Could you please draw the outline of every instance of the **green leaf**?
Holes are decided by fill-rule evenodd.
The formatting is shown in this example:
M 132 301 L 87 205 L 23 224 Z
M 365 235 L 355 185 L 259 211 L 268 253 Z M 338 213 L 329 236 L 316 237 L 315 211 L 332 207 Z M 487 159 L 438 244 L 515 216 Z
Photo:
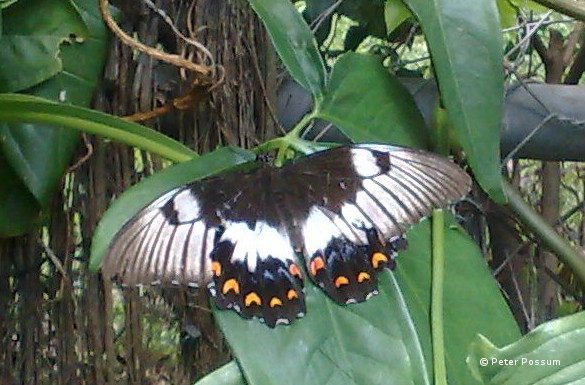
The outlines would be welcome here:
M 59 73 L 62 69 L 62 63 L 59 57 L 59 48 L 63 40 L 62 38 L 50 36 L 6 36 L 0 37 L 0 57 L 2 57 L 2 66 L 0 66 L 0 92 L 13 92 L 23 90 L 50 78 Z
M 376 57 L 349 52 L 341 56 L 334 66 L 329 83 L 321 103 L 317 103 L 316 110 L 317 116 L 333 123 L 338 127 L 349 137 L 357 142 L 380 142 L 422 148 L 428 147 L 428 138 L 424 120 L 411 95 L 395 78 L 391 76 Z
M 114 236 L 123 225 L 133 216 L 158 197 L 174 188 L 194 181 L 226 170 L 236 165 L 251 161 L 256 158 L 253 154 L 237 148 L 225 147 L 192 160 L 165 169 L 142 181 L 129 189 L 116 199 L 104 215 L 94 233 L 91 247 L 90 270 L 97 271 Z
M 501 24 L 500 22 L 502 28 L 508 28 L 514 26 L 518 24 L 517 18 L 517 14 L 520 9 L 525 8 L 538 13 L 544 13 L 549 9 L 532 1 L 526 0 L 497 0 L 496 2 L 500 16 Z
M 363 303 L 346 306 L 337 305 L 312 284 L 307 282 L 305 289 L 307 309 L 307 315 L 290 326 L 271 329 L 256 321 L 246 322 L 232 311 L 220 311 L 215 308 L 214 313 L 249 383 L 266 385 L 275 384 L 284 385 L 291 384 L 348 384 L 387 384 L 390 377 L 400 384 L 429 384 L 419 341 L 398 285 L 391 273 L 385 272 L 379 275 L 381 283 L 380 294 Z
M 232 311 L 213 310 L 248 382 L 252 384 L 388 384 L 390 379 L 399 384 L 428 384 L 432 368 L 429 319 L 431 262 L 429 221 L 424 221 L 408 231 L 409 249 L 399 255 L 396 273 L 385 272 L 380 275 L 380 294 L 361 304 L 346 306 L 338 306 L 308 280 L 306 286 L 307 315 L 290 326 L 271 329 L 257 322 L 245 322 Z M 465 365 L 466 348 L 477 333 L 481 332 L 500 342 L 507 343 L 519 338 L 519 331 L 477 247 L 459 228 L 448 228 L 446 232 L 445 338 L 450 384 L 472 384 L 473 380 Z M 480 318 L 469 314 L 483 314 Z
M 517 24 L 516 13 L 517 15 L 517 8 L 508 0 L 497 0 L 497 4 L 498 10 L 500 17 L 500 24 L 502 28 L 508 28 L 513 26 Z
M 292 2 L 288 0 L 248 0 L 252 7 L 264 24 L 281 59 L 291 75 L 299 84 L 312 93 L 314 98 L 319 99 L 325 86 L 326 77 L 324 64 L 316 42 L 308 26 Z
M 195 385 L 245 385 L 247 384 L 245 380 L 242 375 L 241 371 L 239 367 L 235 361 L 232 361 L 222 366 L 198 381 L 197 381 Z
M 505 202 L 505 197 L 501 187 L 500 164 L 500 138 L 504 91 L 503 85 L 502 44 L 497 8 L 494 1 L 439 0 L 405 0 L 405 4 L 410 8 L 418 19 L 428 42 L 443 102 L 453 123 L 458 140 L 466 154 L 469 163 L 479 184 L 496 202 Z
M 94 22 L 100 13 L 96 4 L 88 5 L 91 13 L 83 8 L 79 9 L 67 1 L 36 0 L 30 3 L 24 2 L 11 8 L 11 25 L 6 28 L 11 31 L 15 31 L 19 28 L 25 33 L 35 33 L 34 27 L 39 26 L 36 32 L 64 36 L 74 35 L 86 39 L 84 43 L 74 43 L 63 47 L 61 54 L 64 67 L 59 74 L 31 89 L 27 93 L 52 99 L 88 107 L 105 59 L 107 34 L 103 24 Z M 47 205 L 53 194 L 69 162 L 78 140 L 78 134 L 74 131 L 28 124 L 0 124 L 0 134 L 5 139 L 1 147 L 17 173 L 43 207 Z M 28 13 L 43 12 L 54 19 L 50 20 L 43 18 L 36 20 L 36 16 L 27 18 Z M 20 24 L 15 23 L 24 18 L 28 20 Z
M 62 63 L 61 71 L 56 75 L 26 90 L 27 93 L 85 106 L 89 104 L 104 63 L 108 33 L 101 20 L 96 2 L 80 2 L 81 7 L 77 7 L 70 1 L 33 0 L 16 4 L 3 12 L 11 18 L 5 18 L 4 33 L 27 37 L 49 36 L 69 43 L 60 47 L 58 60 Z M 20 185 L 29 189 L 30 193 L 21 195 L 21 205 L 29 207 L 47 206 L 57 187 L 76 147 L 78 134 L 71 130 L 28 124 L 22 124 L 23 120 L 18 119 L 9 124 L 0 123 L 0 151 L 3 151 L 7 161 L 14 170 L 12 177 L 18 177 L 21 181 L 9 181 L 13 185 Z M 8 218 L 19 216 L 21 225 L 25 223 L 24 212 L 12 205 L 7 205 L 0 199 L 0 209 L 5 211 L 2 216 Z M 13 235 L 17 232 L 14 222 L 4 224 L 10 227 Z M 38 212 L 29 218 L 32 222 L 38 223 Z M 27 231 L 31 227 L 22 225 L 20 233 Z M 26 67 L 27 63 L 22 62 L 19 66 Z M 36 202 L 30 200 L 31 193 Z M 20 67 L 13 70 L 19 71 Z
M 522 385 L 537 384 L 541 385 L 564 384 L 582 384 L 585 377 L 585 350 L 582 345 L 585 338 L 585 311 L 545 323 L 541 325 L 516 342 L 498 349 L 492 342 L 482 335 L 477 336 L 469 348 L 468 364 L 475 377 L 484 384 L 503 385 Z M 482 359 L 487 359 L 482 365 Z
M 7 8 L 17 2 L 19 0 L 0 0 L 0 10 Z M 1 22 L 0 23 L 0 32 L 2 26 Z M 1 21 L 1 11 L 0 13 L 0 21 Z M 1 37 L 1 33 L 0 35 Z
M 13 92 L 23 90 L 50 78 L 63 70 L 63 65 L 60 55 L 59 48 L 62 42 L 71 41 L 71 36 L 75 36 L 79 39 L 85 39 L 88 34 L 88 29 L 75 7 L 68 0 L 31 0 L 24 2 L 20 2 L 2 12 L 4 19 L 2 36 L 0 40 L 0 57 L 2 57 L 2 66 L 0 66 L 0 92 Z
M 77 7 L 77 2 L 66 0 L 29 0 L 25 1 L 20 1 L 4 11 L 4 23 L 3 28 L 5 34 L 38 35 L 57 36 L 69 40 L 73 35 L 77 41 L 79 39 L 84 39 L 88 37 L 89 31 L 84 19 L 79 13 Z
M 478 333 L 483 333 L 499 343 L 508 343 L 520 337 L 520 333 L 515 321 L 480 251 L 475 244 L 461 228 L 451 225 L 445 232 L 445 245 L 444 328 L 447 371 L 450 385 L 467 385 L 475 383 L 465 364 L 468 346 Z M 409 248 L 399 255 L 396 275 L 419 335 L 428 369 L 432 369 L 431 343 L 429 319 L 431 280 L 431 254 L 430 221 L 426 220 L 408 234 Z M 454 223 L 453 218 L 449 216 L 447 222 Z
M 526 8 L 532 11 L 539 13 L 543 13 L 548 11 L 550 9 L 545 6 L 539 4 L 534 1 L 530 0 L 509 0 L 511 4 L 519 8 Z
M 16 175 L 37 201 L 41 207 L 47 207 L 62 177 L 70 156 L 65 157 L 61 154 L 70 154 L 75 150 L 76 140 L 67 140 L 72 132 L 48 127 L 41 130 L 37 125 L 23 123 L 15 125 L 0 123 L 0 149 L 9 162 L 9 166 L 13 169 Z
M 410 11 L 404 4 L 401 0 L 386 0 L 385 4 L 384 13 L 384 17 L 386 26 L 387 34 L 390 34 L 399 26 L 406 20 L 412 16 Z
M 18 235 L 33 228 L 39 224 L 41 219 L 40 208 L 34 197 L 20 180 L 9 165 L 1 151 L 0 154 L 0 200 L 1 204 L 0 215 L 0 237 L 8 237 Z
M 175 162 L 181 162 L 189 160 L 198 155 L 184 145 L 169 137 L 147 127 L 127 121 L 115 116 L 85 108 L 55 103 L 41 98 L 17 94 L 0 94 L 0 121 L 11 122 L 28 122 L 39 123 L 49 126 L 61 126 L 82 132 L 91 133 L 115 140 L 119 142 L 138 147 L 161 156 Z
M 42 206 L 47 205 L 54 193 L 76 147 L 79 135 L 76 131 L 31 124 L 0 124 L 0 133 L 6 140 L 2 147 L 15 170 Z M 50 14 L 54 14 L 58 11 L 73 13 L 89 27 L 89 31 L 82 36 L 87 39 L 82 43 L 74 43 L 62 47 L 61 56 L 64 66 L 63 71 L 50 79 L 27 91 L 27 93 L 51 99 L 82 106 L 89 106 L 103 66 L 107 44 L 107 32 L 101 21 L 96 3 L 81 2 L 82 7 L 78 8 L 72 6 L 64 7 L 68 2 L 54 2 L 61 4 L 61 8 L 55 6 L 49 1 L 40 2 L 36 0 L 36 5 Z M 75 24 L 66 29 L 59 25 L 54 25 L 48 20 L 43 29 L 49 31 L 57 31 L 61 34 L 76 33 Z M 25 12 L 20 7 L 16 7 L 16 17 Z M 48 163 L 53 167 L 45 167 Z M 58 19 L 58 15 L 53 16 Z

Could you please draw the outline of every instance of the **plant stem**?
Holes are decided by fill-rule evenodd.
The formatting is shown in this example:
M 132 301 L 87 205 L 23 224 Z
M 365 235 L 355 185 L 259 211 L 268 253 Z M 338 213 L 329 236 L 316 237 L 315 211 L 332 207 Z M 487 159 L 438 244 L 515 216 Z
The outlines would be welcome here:
M 441 209 L 434 209 L 432 219 L 432 270 L 431 293 L 431 327 L 432 347 L 434 374 L 434 385 L 446 385 L 446 372 L 444 350 L 443 306 L 444 268 L 445 259 L 444 248 L 444 211 Z
M 262 153 L 267 152 L 276 148 L 280 148 L 282 143 L 283 139 L 282 137 L 276 137 L 278 138 L 271 139 L 267 141 L 262 143 L 251 150 L 254 154 L 258 154 Z
M 581 21 L 585 22 L 585 4 L 576 1 L 570 0 L 533 0 L 533 1 L 551 9 L 560 13 L 574 18 Z
M 438 101 L 434 111 L 433 134 L 433 151 L 438 154 L 445 156 L 449 156 L 449 131 L 450 123 L 448 114 L 446 110 L 439 105 Z
M 187 147 L 171 138 L 144 126 L 124 120 L 120 118 L 97 111 L 70 105 L 61 104 L 33 96 L 17 94 L 0 94 L 0 122 L 15 123 L 35 123 L 58 128 L 62 127 L 105 137 L 132 146 L 138 147 L 174 162 L 181 162 L 190 160 L 199 155 Z
M 316 113 L 317 112 L 313 111 L 312 112 L 304 116 L 295 126 L 286 136 L 289 137 L 300 137 L 301 132 L 307 125 L 310 121 L 316 117 Z
M 524 200 L 512 185 L 504 179 L 503 184 L 503 188 L 512 209 L 518 216 L 522 223 L 527 226 L 549 250 L 556 254 L 559 259 L 568 265 L 584 286 L 585 284 L 585 259 L 582 253 L 578 252 L 573 246 L 564 239 L 528 204 Z

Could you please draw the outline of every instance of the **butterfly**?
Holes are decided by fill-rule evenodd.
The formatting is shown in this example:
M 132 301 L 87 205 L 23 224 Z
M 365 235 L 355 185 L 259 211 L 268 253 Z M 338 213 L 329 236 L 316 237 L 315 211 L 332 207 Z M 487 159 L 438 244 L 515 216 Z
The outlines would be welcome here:
M 337 147 L 298 158 L 280 167 L 258 162 L 252 170 L 239 170 L 199 180 L 167 192 L 141 210 L 124 225 L 114 238 L 107 252 L 103 269 L 105 276 L 129 286 L 149 284 L 170 286 L 207 287 L 217 306 L 222 309 L 233 309 L 246 319 L 256 317 L 271 327 L 280 324 L 289 324 L 306 313 L 303 289 L 306 275 L 332 299 L 342 305 L 364 301 L 377 293 L 377 273 L 386 267 L 394 268 L 396 254 L 408 245 L 403 235 L 409 227 L 430 215 L 433 209 L 462 199 L 470 190 L 471 178 L 449 159 L 425 151 L 380 144 L 359 144 Z

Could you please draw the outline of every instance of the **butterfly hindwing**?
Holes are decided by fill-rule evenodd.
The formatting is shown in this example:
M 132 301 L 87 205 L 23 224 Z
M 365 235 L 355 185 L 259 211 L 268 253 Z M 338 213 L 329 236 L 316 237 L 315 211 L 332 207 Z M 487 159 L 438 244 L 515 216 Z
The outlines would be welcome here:
M 386 267 L 393 267 L 396 253 L 407 246 L 403 234 L 408 228 L 430 214 L 433 208 L 442 207 L 465 196 L 470 189 L 470 177 L 450 160 L 423 151 L 383 145 L 354 145 L 335 148 L 300 158 L 279 168 L 261 164 L 251 172 L 234 172 L 197 181 L 166 193 L 138 213 L 118 232 L 111 245 L 104 264 L 104 274 L 127 285 L 152 284 L 208 287 L 218 307 L 233 309 L 245 318 L 258 317 L 271 327 L 291 322 L 305 313 L 303 286 L 304 273 L 298 261 L 298 253 L 304 256 L 307 275 L 333 299 L 341 304 L 363 301 L 378 291 L 377 272 Z
M 305 312 L 302 273 L 296 261 L 296 256 L 287 233 L 263 221 L 257 221 L 252 228 L 247 222 L 227 223 L 225 229 L 210 256 L 214 277 L 210 290 L 219 308 L 232 308 L 246 318 L 257 317 L 264 321 L 268 326 L 273 327 L 277 324 L 289 324 L 297 317 L 303 316 Z

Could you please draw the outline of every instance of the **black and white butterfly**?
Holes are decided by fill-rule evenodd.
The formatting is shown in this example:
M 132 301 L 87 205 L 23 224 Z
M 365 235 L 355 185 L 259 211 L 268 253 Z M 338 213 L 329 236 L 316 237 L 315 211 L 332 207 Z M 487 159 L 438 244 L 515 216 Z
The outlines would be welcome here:
M 245 318 L 258 317 L 271 327 L 280 324 L 288 324 L 305 313 L 303 286 L 305 274 L 339 304 L 360 302 L 377 293 L 377 272 L 386 267 L 393 268 L 396 252 L 406 247 L 403 235 L 408 228 L 430 214 L 433 209 L 461 199 L 468 193 L 471 183 L 469 176 L 450 160 L 424 151 L 386 145 L 361 144 L 334 148 L 297 159 L 279 168 L 262 162 L 252 171 L 237 171 L 200 180 L 168 192 L 154 201 L 127 222 L 114 238 L 105 260 L 104 274 L 126 285 L 156 284 L 198 287 L 207 286 L 219 308 L 232 308 Z M 304 259 L 305 269 L 301 268 L 300 257 Z

